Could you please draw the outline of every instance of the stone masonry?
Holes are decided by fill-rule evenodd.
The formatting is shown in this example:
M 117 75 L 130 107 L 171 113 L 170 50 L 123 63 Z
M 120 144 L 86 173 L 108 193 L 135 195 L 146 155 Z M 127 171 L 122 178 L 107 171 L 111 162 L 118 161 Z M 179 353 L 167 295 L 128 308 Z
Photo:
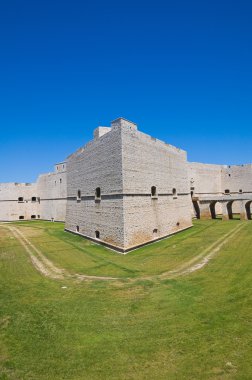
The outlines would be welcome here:
M 55 221 L 65 221 L 65 230 L 88 238 L 124 253 L 147 243 L 155 241 L 192 226 L 192 218 L 215 218 L 221 215 L 223 219 L 232 219 L 234 214 L 239 214 L 242 219 L 251 219 L 252 190 L 252 165 L 228 166 L 187 162 L 186 152 L 138 131 L 137 124 L 122 118 L 118 118 L 112 122 L 110 127 L 98 127 L 94 132 L 94 139 L 69 156 L 66 161 L 56 164 L 54 172 L 40 175 L 35 183 L 0 183 L 0 221 L 5 221 L 39 219 Z

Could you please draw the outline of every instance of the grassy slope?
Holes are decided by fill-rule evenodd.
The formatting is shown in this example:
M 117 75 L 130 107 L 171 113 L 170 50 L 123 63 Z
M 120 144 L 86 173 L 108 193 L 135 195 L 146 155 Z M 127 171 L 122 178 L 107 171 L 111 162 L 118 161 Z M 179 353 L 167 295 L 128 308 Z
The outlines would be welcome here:
M 71 281 L 55 281 L 47 279 L 35 271 L 23 249 L 1 229 L 0 238 L 0 379 L 142 379 L 251 379 L 251 303 L 252 223 L 248 221 L 235 240 L 226 245 L 205 268 L 186 277 L 173 280 L 117 283 L 93 282 L 77 284 Z M 91 250 L 97 262 L 102 255 L 113 262 L 113 271 L 117 271 L 115 263 L 129 267 L 133 277 L 139 272 L 151 273 L 153 256 L 159 257 L 162 264 L 167 262 L 167 255 L 173 255 L 173 251 L 167 249 L 167 244 L 171 247 L 176 244 L 176 255 L 185 255 L 184 251 L 190 244 L 199 245 L 209 244 L 209 236 L 223 234 L 224 225 L 241 222 L 234 221 L 225 223 L 216 221 L 213 227 L 210 222 L 197 222 L 196 228 L 159 243 L 140 250 L 144 264 L 137 258 L 137 252 L 126 256 L 119 256 L 73 236 L 65 238 L 78 246 L 72 266 L 65 256 L 60 258 L 49 249 L 51 258 L 74 269 L 81 262 L 83 271 L 90 267 L 83 263 L 84 249 Z M 63 239 L 60 225 L 53 225 L 38 223 L 34 227 L 47 226 L 50 237 Z M 159 271 L 157 260 L 154 272 Z M 166 253 L 166 260 L 163 259 L 162 250 Z M 121 275 L 129 272 L 122 270 Z M 64 284 L 68 289 L 61 289 Z
M 54 224 L 46 222 L 27 222 L 18 224 L 29 239 L 32 242 L 50 259 L 58 266 L 65 268 L 74 273 L 82 273 L 92 275 L 102 275 L 122 277 L 135 277 L 158 274 L 173 269 L 186 260 L 187 261 L 198 254 L 203 250 L 222 236 L 233 229 L 240 221 L 234 221 L 221 223 L 217 220 L 210 220 L 203 223 L 199 221 L 195 221 L 194 228 L 182 232 L 172 237 L 131 252 L 126 255 L 119 254 L 80 237 L 69 233 L 64 232 L 63 224 Z

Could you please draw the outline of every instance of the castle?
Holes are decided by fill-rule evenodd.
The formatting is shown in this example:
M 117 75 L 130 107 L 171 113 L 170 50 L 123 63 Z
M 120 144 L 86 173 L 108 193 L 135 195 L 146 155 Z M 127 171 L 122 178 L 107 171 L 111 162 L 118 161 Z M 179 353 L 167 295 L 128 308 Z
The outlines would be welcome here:
M 252 164 L 235 166 L 215 165 L 188 162 L 186 152 L 138 131 L 136 124 L 119 117 L 111 123 L 111 127 L 98 127 L 94 132 L 94 139 L 68 157 L 66 161 L 56 164 L 54 173 L 40 175 L 35 183 L 0 183 L 0 221 L 8 221 L 38 219 L 54 221 L 65 221 L 65 231 L 76 233 L 124 253 L 138 247 L 191 227 L 193 217 L 202 218 L 215 218 L 220 214 L 223 219 L 232 219 L 234 213 L 239 213 L 241 219 L 251 219 L 252 189 Z

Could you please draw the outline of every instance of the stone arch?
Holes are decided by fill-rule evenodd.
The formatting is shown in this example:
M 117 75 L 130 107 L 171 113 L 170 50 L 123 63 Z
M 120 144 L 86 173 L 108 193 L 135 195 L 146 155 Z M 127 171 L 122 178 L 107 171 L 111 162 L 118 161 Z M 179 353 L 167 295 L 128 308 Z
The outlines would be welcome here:
M 232 209 L 233 201 L 229 201 L 229 203 L 228 201 L 226 205 L 227 211 L 228 220 L 229 219 L 233 219 L 233 211 Z
M 194 201 L 193 199 L 192 204 L 193 202 L 194 212 L 197 219 L 200 219 L 200 208 L 198 203 L 195 199 Z
M 215 208 L 217 201 L 213 201 L 212 203 L 211 201 L 209 208 L 210 206 L 210 211 L 212 219 L 216 219 L 216 208 Z
M 209 206 L 211 218 L 214 219 L 219 219 L 221 218 L 222 210 L 222 206 L 220 202 L 216 200 L 214 201 L 212 201 Z
M 248 201 L 247 203 L 246 201 L 245 207 L 247 219 L 250 220 L 252 219 L 252 214 L 251 209 L 252 201 Z

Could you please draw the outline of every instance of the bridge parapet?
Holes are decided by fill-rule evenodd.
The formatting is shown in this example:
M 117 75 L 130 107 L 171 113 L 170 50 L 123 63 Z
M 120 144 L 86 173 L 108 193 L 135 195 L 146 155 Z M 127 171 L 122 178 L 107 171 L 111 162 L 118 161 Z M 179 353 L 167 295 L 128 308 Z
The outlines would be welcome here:
M 233 203 L 238 202 L 236 209 L 239 208 L 235 212 L 240 214 L 240 220 L 251 220 L 252 218 L 251 212 L 252 200 L 252 195 L 246 196 L 240 195 L 242 196 L 237 196 L 199 197 L 193 197 L 192 200 L 197 218 L 204 219 L 215 219 L 217 214 L 222 214 L 222 220 L 226 220 L 233 219 L 234 212 L 233 209 Z
M 207 202 L 214 202 L 212 201 L 220 202 L 239 201 L 247 201 L 252 200 L 252 193 L 247 193 L 249 194 L 230 195 L 216 196 L 203 195 L 192 197 L 193 202 L 194 201 Z

